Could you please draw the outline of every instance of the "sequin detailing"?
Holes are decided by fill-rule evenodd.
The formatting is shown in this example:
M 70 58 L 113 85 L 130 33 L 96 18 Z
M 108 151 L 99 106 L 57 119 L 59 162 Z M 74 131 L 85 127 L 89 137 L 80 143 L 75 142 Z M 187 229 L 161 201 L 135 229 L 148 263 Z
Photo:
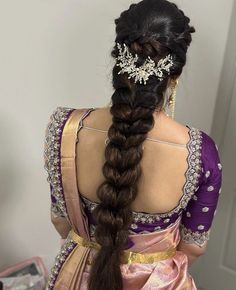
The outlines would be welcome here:
M 198 228 L 198 230 L 203 230 L 205 228 L 204 225 L 199 225 Z
M 203 211 L 204 213 L 209 211 L 209 207 L 203 207 L 202 209 L 202 213 Z
M 50 117 L 50 120 L 47 126 L 45 134 L 44 153 L 44 167 L 48 174 L 47 180 L 52 186 L 51 190 L 51 194 L 56 202 L 51 202 L 51 209 L 55 214 L 63 216 L 67 216 L 66 207 L 63 192 L 61 177 L 61 170 L 60 165 L 61 159 L 60 155 L 61 137 L 64 125 L 70 114 L 74 109 L 70 108 L 62 107 L 57 107 Z
M 60 207 L 59 209 L 57 203 L 51 203 L 51 213 L 54 218 L 59 217 L 65 217 L 65 214 L 61 211 Z
M 65 242 L 62 246 L 58 254 L 55 259 L 53 267 L 51 269 L 49 277 L 47 283 L 46 290 L 51 290 L 54 288 L 55 282 L 62 267 L 67 258 L 74 248 L 75 248 L 76 244 L 72 239 L 68 237 Z
M 187 212 L 186 215 L 187 217 L 191 217 L 191 213 L 189 212 Z
M 89 224 L 89 231 L 90 237 L 94 237 L 95 236 L 95 232 L 96 226 L 93 224 Z
M 153 229 L 155 230 L 160 230 L 161 228 L 161 226 L 158 226 Z
M 137 224 L 131 224 L 130 228 L 131 227 L 133 229 L 137 229 L 138 228 Z
M 148 223 L 151 224 L 157 222 L 161 220 L 160 216 L 157 214 L 152 214 L 148 213 L 140 212 L 133 211 L 132 213 L 134 222 L 139 223 L 137 222 L 144 224 Z
M 208 178 L 210 175 L 210 171 L 209 170 L 205 173 L 205 177 Z
M 214 187 L 213 186 L 209 186 L 207 189 L 207 191 L 213 191 L 214 189 Z
M 194 243 L 201 247 L 202 247 L 207 240 L 209 240 L 210 232 L 210 230 L 202 232 L 197 231 L 193 231 L 190 229 L 188 229 L 182 225 L 180 225 L 181 229 L 181 232 L 182 240 L 187 243 Z

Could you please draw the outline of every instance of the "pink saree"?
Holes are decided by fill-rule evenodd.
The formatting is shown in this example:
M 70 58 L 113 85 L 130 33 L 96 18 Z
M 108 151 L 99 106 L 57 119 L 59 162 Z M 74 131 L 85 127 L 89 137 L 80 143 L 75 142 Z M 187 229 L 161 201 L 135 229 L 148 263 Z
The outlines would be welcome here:
M 169 258 L 159 261 L 151 263 L 140 263 L 122 264 L 121 269 L 123 280 L 123 289 L 126 290 L 144 290 L 159 289 L 168 290 L 172 289 L 179 290 L 188 290 L 197 289 L 192 278 L 188 273 L 188 267 L 186 255 L 179 251 L 176 251 L 175 255 Z M 134 243 L 133 247 L 129 249 L 134 252 L 141 253 L 157 253 L 162 251 L 166 251 L 171 248 L 176 247 L 179 241 L 179 221 L 173 226 L 165 230 L 148 234 L 144 234 L 130 235 L 130 237 Z M 87 282 L 91 265 L 86 264 L 82 277 L 80 289 L 83 290 L 87 290 Z M 93 249 L 88 256 L 92 256 L 95 251 Z
M 52 275 L 46 289 L 65 290 L 63 289 L 78 290 L 87 290 L 87 284 L 91 267 L 90 263 L 97 249 L 88 246 L 88 243 L 93 241 L 89 234 L 88 219 L 80 200 L 76 175 L 76 151 L 77 133 L 79 129 L 78 125 L 84 112 L 84 109 L 72 111 L 64 126 L 61 138 L 60 161 L 61 179 L 64 196 L 64 200 L 67 212 L 67 219 L 73 230 L 74 235 L 70 232 L 57 257 L 52 271 Z M 197 289 L 192 278 L 188 273 L 188 265 L 187 256 L 182 252 L 175 250 L 180 240 L 180 217 L 174 224 L 163 230 L 145 234 L 132 234 L 129 236 L 134 244 L 129 250 L 136 253 L 153 255 L 157 254 L 159 258 L 153 262 L 148 262 L 145 259 L 139 263 L 135 262 L 121 264 L 121 268 L 124 290 L 149 290 L 153 289 L 168 290 L 192 290 Z M 82 239 L 88 242 L 83 244 L 79 243 L 77 239 Z

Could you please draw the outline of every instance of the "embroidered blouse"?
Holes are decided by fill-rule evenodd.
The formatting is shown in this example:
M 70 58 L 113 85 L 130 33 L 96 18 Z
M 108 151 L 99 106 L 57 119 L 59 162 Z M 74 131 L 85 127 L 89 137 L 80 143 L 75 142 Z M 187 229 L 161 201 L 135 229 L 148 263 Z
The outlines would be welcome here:
M 171 226 L 179 218 L 181 218 L 181 224 L 180 229 L 182 240 L 188 243 L 193 243 L 201 247 L 208 240 L 212 224 L 216 210 L 221 189 L 222 177 L 222 165 L 221 165 L 217 146 L 213 139 L 203 131 L 196 128 L 187 126 L 189 129 L 189 141 L 186 145 L 188 152 L 188 167 L 185 173 L 186 180 L 183 189 L 183 194 L 177 206 L 168 212 L 164 213 L 157 213 L 153 214 L 144 212 L 132 212 L 133 220 L 129 230 L 130 234 L 143 234 L 161 230 Z M 60 149 L 61 137 L 64 126 L 71 113 L 75 110 L 74 108 L 58 107 L 51 115 L 45 131 L 44 152 L 44 167 L 48 174 L 47 180 L 50 186 L 51 200 L 51 210 L 53 215 L 68 218 L 61 180 L 60 163 Z M 93 238 L 96 225 L 91 213 L 98 204 L 88 199 L 80 193 L 81 202 L 88 217 L 90 234 Z M 94 108 L 91 108 L 86 110 L 81 119 L 78 130 L 83 129 L 83 121 Z M 132 246 L 131 240 L 128 247 Z

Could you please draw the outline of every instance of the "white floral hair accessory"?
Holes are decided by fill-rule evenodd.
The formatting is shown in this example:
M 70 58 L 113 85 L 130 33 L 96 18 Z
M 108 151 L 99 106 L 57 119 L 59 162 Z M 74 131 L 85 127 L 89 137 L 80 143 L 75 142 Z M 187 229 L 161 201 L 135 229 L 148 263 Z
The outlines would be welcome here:
M 122 47 L 120 43 L 116 43 L 119 50 L 119 54 L 116 60 L 121 61 L 115 65 L 122 67 L 118 74 L 124 73 L 128 73 L 129 75 L 129 80 L 131 77 L 135 78 L 135 84 L 138 80 L 139 81 L 141 85 L 143 82 L 145 86 L 147 81 L 151 75 L 156 75 L 160 81 L 163 80 L 163 72 L 166 71 L 169 75 L 170 69 L 170 68 L 173 64 L 173 59 L 171 55 L 169 54 L 164 58 L 159 60 L 157 64 L 148 56 L 142 66 L 138 67 L 137 67 L 135 63 L 136 63 L 138 59 L 138 55 L 133 56 L 129 51 L 129 50 L 128 46 L 124 43 L 123 44 L 124 48 L 122 51 Z

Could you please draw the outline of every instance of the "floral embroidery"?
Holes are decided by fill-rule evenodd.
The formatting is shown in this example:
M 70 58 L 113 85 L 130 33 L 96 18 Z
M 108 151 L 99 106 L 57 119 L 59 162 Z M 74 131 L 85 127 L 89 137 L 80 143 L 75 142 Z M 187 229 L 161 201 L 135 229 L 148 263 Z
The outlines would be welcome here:
M 53 266 L 51 269 L 50 274 L 48 279 L 47 284 L 46 290 L 50 290 L 54 288 L 55 282 L 57 278 L 61 268 L 64 263 L 69 255 L 75 247 L 77 245 L 73 240 L 68 237 L 65 242 L 62 246 L 59 253 L 58 254 L 55 259 L 55 261 Z
M 51 203 L 51 213 L 53 217 L 65 217 L 64 213 L 62 213 L 61 209 L 57 207 L 59 206 L 55 203 Z
M 209 170 L 205 173 L 205 177 L 208 178 L 210 175 L 210 171 Z
M 134 222 L 139 222 L 144 224 L 147 223 L 155 223 L 156 221 L 160 221 L 161 219 L 157 213 L 157 215 L 153 214 L 146 213 L 142 212 L 138 212 L 134 211 L 132 213 Z
M 181 230 L 181 232 L 182 240 L 187 243 L 194 243 L 201 247 L 202 247 L 207 240 L 209 240 L 210 232 L 210 230 L 202 232 L 196 231 L 192 231 L 191 229 L 187 229 L 186 227 L 181 224 L 180 226 Z
M 190 212 L 186 212 L 186 216 L 189 217 L 191 217 L 191 213 Z
M 137 229 L 138 228 L 137 224 L 131 224 L 130 228 L 131 227 L 133 229 Z
M 207 189 L 207 191 L 213 191 L 214 189 L 214 187 L 213 186 L 209 186 Z
M 61 137 L 64 125 L 70 114 L 74 109 L 70 108 L 62 107 L 57 107 L 50 117 L 50 120 L 47 126 L 45 135 L 44 152 L 44 167 L 48 174 L 47 180 L 51 185 L 51 194 L 55 201 L 51 203 L 51 210 L 57 215 L 63 216 L 67 216 L 66 207 L 64 199 L 61 177 L 60 155 Z
M 95 232 L 96 226 L 93 224 L 89 224 L 89 229 L 90 237 L 91 237 L 95 236 Z
M 198 228 L 198 230 L 203 230 L 205 228 L 204 225 L 199 225 Z
M 208 212 L 209 211 L 209 207 L 203 207 L 202 210 L 202 212 Z
M 161 226 L 158 226 L 153 229 L 155 230 L 160 230 L 161 228 Z

